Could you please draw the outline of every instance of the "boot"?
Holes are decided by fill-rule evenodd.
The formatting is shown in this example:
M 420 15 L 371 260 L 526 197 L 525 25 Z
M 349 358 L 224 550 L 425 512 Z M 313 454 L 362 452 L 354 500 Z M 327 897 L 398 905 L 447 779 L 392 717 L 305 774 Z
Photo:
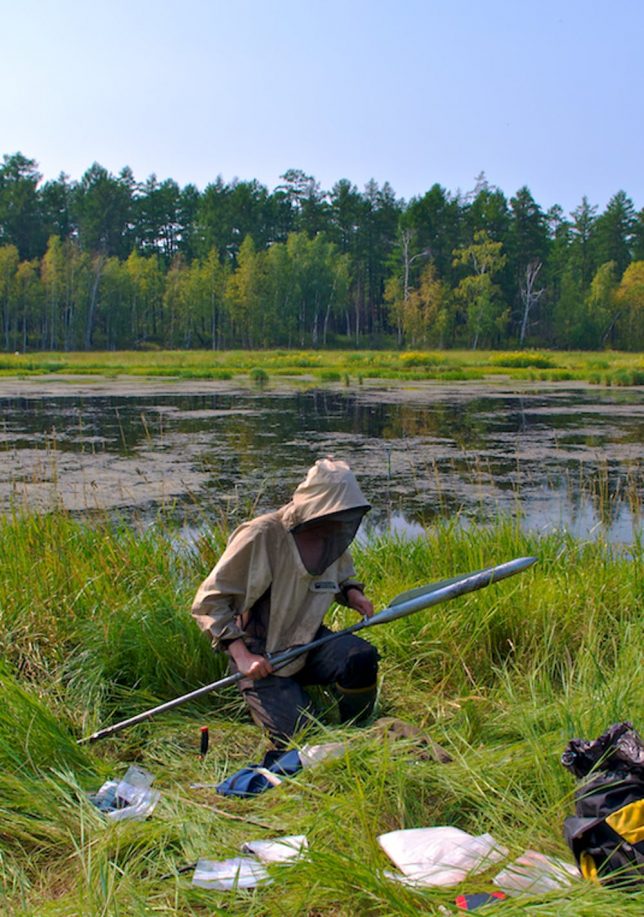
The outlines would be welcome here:
M 341 723 L 352 721 L 356 723 L 362 723 L 367 720 L 373 711 L 377 694 L 377 682 L 367 687 L 351 688 L 345 688 L 336 683 L 335 687 L 338 698 L 338 707 Z

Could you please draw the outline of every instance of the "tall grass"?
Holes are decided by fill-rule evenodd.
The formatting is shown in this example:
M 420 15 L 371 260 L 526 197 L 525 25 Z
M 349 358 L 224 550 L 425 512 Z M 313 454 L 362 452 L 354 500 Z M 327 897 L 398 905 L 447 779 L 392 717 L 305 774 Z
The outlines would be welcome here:
M 578 380 L 605 385 L 631 386 L 644 384 L 644 365 L 642 354 L 610 351 L 602 352 L 521 351 L 517 352 L 473 351 L 321 351 L 267 350 L 263 351 L 190 351 L 41 353 L 0 356 L 0 377 L 40 375 L 55 373 L 61 375 L 86 375 L 111 378 L 121 375 L 198 379 L 229 380 L 236 376 L 264 385 L 273 377 L 332 383 L 344 380 L 359 382 L 364 379 L 386 379 L 451 381 L 484 379 L 492 376 L 556 382 Z
M 405 718 L 439 741 L 454 758 L 448 766 L 425 760 L 413 740 L 385 739 L 375 728 L 337 728 L 325 714 L 307 730 L 308 740 L 347 739 L 346 756 L 301 774 L 285 786 L 249 801 L 223 799 L 190 783 L 212 783 L 262 754 L 263 746 L 235 691 L 219 694 L 92 746 L 77 746 L 76 737 L 217 677 L 223 670 L 187 613 L 193 592 L 223 546 L 224 530 L 190 547 L 160 521 L 143 533 L 102 519 L 83 523 L 61 513 L 46 516 L 24 515 L 0 520 L 3 562 L 0 591 L 2 657 L 0 723 L 0 912 L 15 915 L 142 915 L 146 914 L 343 915 L 436 914 L 440 905 L 452 906 L 457 889 L 416 891 L 395 885 L 381 875 L 387 864 L 375 841 L 378 834 L 395 828 L 450 824 L 475 833 L 490 832 L 515 855 L 530 847 L 567 858 L 561 822 L 572 810 L 573 781 L 558 762 L 562 749 L 573 735 L 593 736 L 617 720 L 630 719 L 643 728 L 642 674 L 644 558 L 641 542 L 626 551 L 602 543 L 582 544 L 561 533 L 538 539 L 509 522 L 465 530 L 445 523 L 413 542 L 383 536 L 355 550 L 358 569 L 379 607 L 405 589 L 522 555 L 537 554 L 540 564 L 518 578 L 369 632 L 382 655 L 379 713 Z M 274 885 L 232 895 L 196 889 L 178 868 L 203 856 L 221 860 L 237 853 L 243 840 L 306 832 L 312 850 L 309 862 L 273 869 Z M 140 824 L 108 824 L 88 804 L 85 793 L 135 760 L 154 771 L 163 797 L 152 819 Z M 506 914 L 572 915 L 641 914 L 642 895 L 628 895 L 581 883 L 567 891 L 501 905 Z M 209 723 L 212 748 L 203 762 L 198 759 L 198 727 Z M 351 619 L 347 609 L 336 608 L 330 616 L 337 627 Z M 487 888 L 486 875 L 467 882 L 467 891 Z

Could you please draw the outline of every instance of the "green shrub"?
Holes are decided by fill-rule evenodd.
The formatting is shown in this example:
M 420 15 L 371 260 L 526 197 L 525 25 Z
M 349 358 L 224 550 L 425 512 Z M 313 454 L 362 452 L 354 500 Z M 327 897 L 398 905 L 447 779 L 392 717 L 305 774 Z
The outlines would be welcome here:
M 511 368 L 529 368 L 546 369 L 556 366 L 550 358 L 540 353 L 520 352 L 513 353 L 504 353 L 492 356 L 489 361 L 490 365 Z
M 430 353 L 409 352 L 401 354 L 400 361 L 403 367 L 417 367 L 421 368 L 428 367 L 435 367 L 445 364 L 445 359 L 434 354 Z
M 634 369 L 621 369 L 615 371 L 611 377 L 612 384 L 618 386 L 637 386 L 644 385 L 644 370 Z
M 267 372 L 260 367 L 255 367 L 250 370 L 249 376 L 252 382 L 259 388 L 263 388 L 269 383 L 269 376 Z
M 309 357 L 299 357 L 291 361 L 290 360 L 290 365 L 295 368 L 313 368 L 319 366 L 322 360 L 318 357 L 313 358 Z

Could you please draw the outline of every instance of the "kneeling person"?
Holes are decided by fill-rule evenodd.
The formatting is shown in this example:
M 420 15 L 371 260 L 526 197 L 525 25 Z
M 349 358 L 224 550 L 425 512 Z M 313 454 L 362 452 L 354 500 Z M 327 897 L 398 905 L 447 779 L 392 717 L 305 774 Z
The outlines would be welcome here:
M 231 669 L 245 675 L 238 683 L 255 722 L 267 729 L 277 748 L 284 746 L 314 708 L 304 687 L 315 684 L 336 686 L 341 721 L 364 719 L 370 714 L 375 703 L 378 653 L 370 643 L 354 635 L 344 635 L 296 659 L 274 673 L 266 655 L 310 642 L 330 631 L 321 623 L 332 602 L 337 601 L 370 618 L 374 608 L 363 592 L 363 585 L 356 581 L 352 559 L 348 549 L 369 506 L 346 462 L 324 459 L 315 463 L 286 506 L 241 525 L 234 531 L 220 560 L 198 590 L 191 612 L 202 630 L 210 635 L 214 649 L 225 649 L 231 658 Z

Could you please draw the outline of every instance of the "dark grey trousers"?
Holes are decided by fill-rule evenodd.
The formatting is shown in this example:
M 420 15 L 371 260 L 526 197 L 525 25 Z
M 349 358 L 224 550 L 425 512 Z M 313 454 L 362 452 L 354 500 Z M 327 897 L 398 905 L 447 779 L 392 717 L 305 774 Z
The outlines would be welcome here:
M 271 675 L 257 680 L 245 678 L 240 681 L 239 686 L 254 721 L 267 730 L 276 747 L 285 745 L 294 733 L 305 724 L 308 714 L 315 714 L 313 701 L 304 689 L 308 685 L 334 685 L 338 691 L 341 720 L 357 718 L 371 712 L 375 699 L 379 653 L 369 642 L 348 633 L 308 653 L 304 667 L 292 676 Z M 322 626 L 315 635 L 316 639 L 330 632 L 326 627 Z

